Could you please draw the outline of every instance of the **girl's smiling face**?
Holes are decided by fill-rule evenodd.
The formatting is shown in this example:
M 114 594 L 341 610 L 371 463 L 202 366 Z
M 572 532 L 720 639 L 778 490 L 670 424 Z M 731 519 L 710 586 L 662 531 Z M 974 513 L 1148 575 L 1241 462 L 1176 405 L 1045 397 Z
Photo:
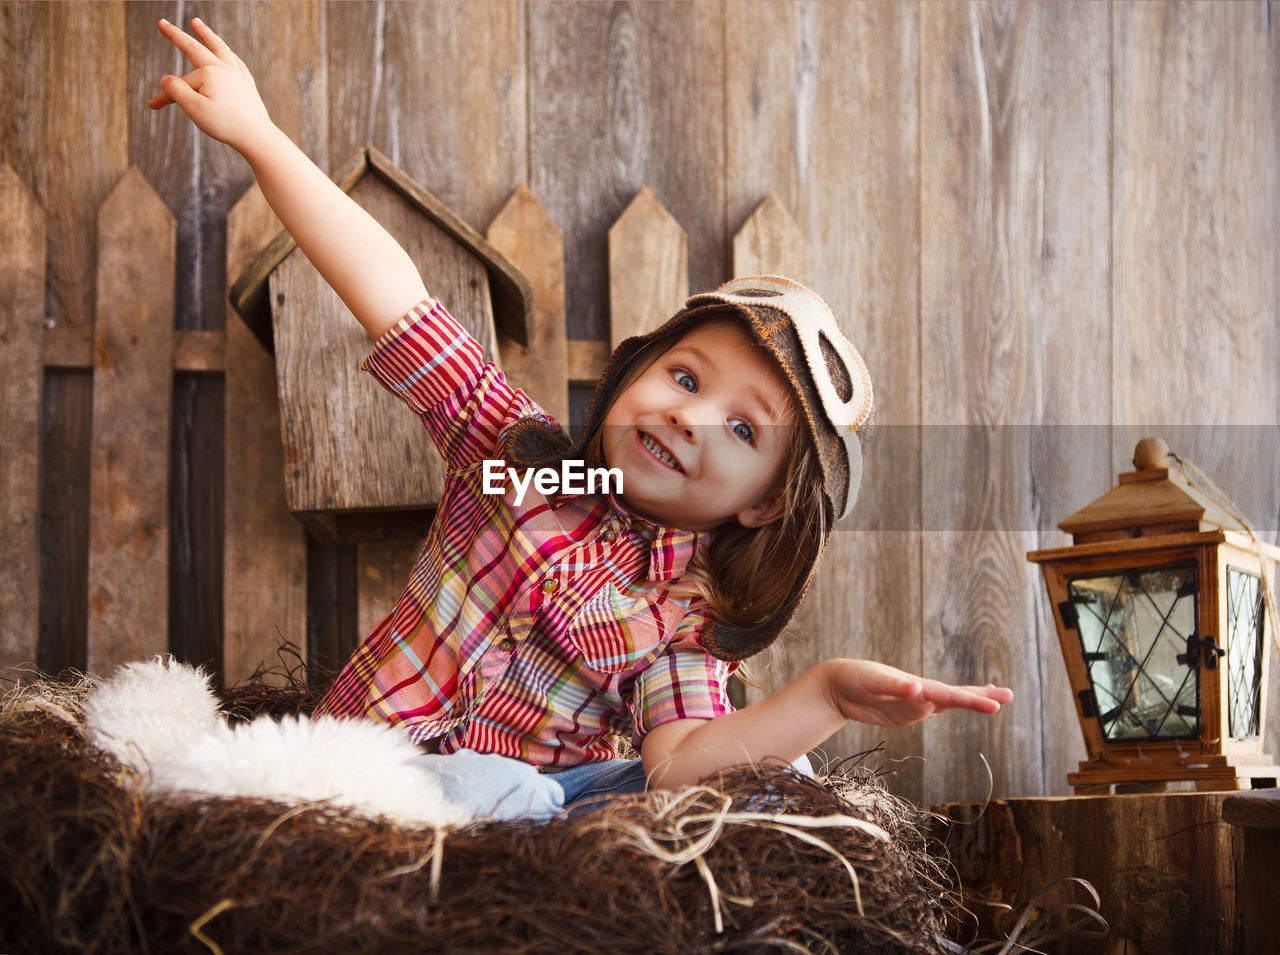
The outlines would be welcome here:
M 624 474 L 622 502 L 638 515 L 663 525 L 702 532 L 733 519 L 750 528 L 781 517 L 781 480 L 790 442 L 789 427 L 799 426 L 790 391 L 780 369 L 736 319 L 713 319 L 689 331 L 638 376 L 618 396 L 604 418 L 603 449 L 607 466 L 620 468 Z

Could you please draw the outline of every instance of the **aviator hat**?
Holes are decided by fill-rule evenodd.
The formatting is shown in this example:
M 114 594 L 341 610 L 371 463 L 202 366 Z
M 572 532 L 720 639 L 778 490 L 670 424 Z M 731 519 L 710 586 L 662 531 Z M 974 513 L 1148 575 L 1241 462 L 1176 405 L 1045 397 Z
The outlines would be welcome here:
M 734 279 L 713 291 L 690 296 L 682 310 L 653 332 L 623 340 L 607 363 L 590 404 L 580 440 L 575 446 L 534 418 L 523 419 L 507 431 L 500 451 L 514 465 L 532 467 L 580 455 L 601 425 L 620 382 L 625 381 L 645 347 L 660 340 L 676 341 L 695 321 L 722 316 L 738 317 L 779 365 L 801 409 L 808 434 L 821 465 L 824 495 L 836 520 L 848 515 L 856 500 L 862 477 L 861 431 L 870 417 L 873 401 L 871 380 L 862 358 L 843 333 L 827 303 L 804 285 L 781 276 L 751 276 Z M 792 598 L 769 618 L 746 628 L 714 620 L 703 629 L 703 647 L 715 657 L 731 661 L 743 659 L 765 649 L 789 622 L 804 595 L 830 531 L 830 524 L 812 554 L 802 556 L 808 565 Z

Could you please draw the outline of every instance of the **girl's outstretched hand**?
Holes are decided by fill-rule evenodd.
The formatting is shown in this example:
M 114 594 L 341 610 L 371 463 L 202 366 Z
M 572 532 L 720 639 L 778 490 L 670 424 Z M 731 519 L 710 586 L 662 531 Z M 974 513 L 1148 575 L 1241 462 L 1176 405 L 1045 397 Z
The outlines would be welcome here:
M 843 659 L 830 661 L 829 685 L 833 703 L 845 718 L 875 725 L 898 727 L 908 725 L 949 709 L 968 709 L 989 714 L 996 712 L 1014 696 L 1010 689 L 989 684 L 982 686 L 958 686 L 916 676 L 890 666 L 872 661 Z
M 217 34 L 197 18 L 191 22 L 199 40 L 166 20 L 159 20 L 159 29 L 187 58 L 195 68 L 184 77 L 164 76 L 160 81 L 162 90 L 147 103 L 153 109 L 158 110 L 174 103 L 206 134 L 235 148 L 243 154 L 249 143 L 274 128 L 248 68 Z

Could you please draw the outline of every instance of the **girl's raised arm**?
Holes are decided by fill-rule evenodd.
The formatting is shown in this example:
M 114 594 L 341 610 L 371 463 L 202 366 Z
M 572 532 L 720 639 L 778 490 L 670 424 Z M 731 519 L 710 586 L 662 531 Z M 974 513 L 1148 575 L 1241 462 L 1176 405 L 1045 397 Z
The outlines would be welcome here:
M 191 25 L 199 40 L 164 19 L 159 24 L 160 30 L 196 67 L 184 77 L 166 76 L 161 79 L 162 91 L 148 102 L 153 110 L 175 103 L 206 134 L 233 147 L 247 160 L 268 203 L 310 261 L 333 288 L 372 338 L 378 338 L 427 293 L 413 260 L 384 228 L 339 188 L 271 121 L 248 68 L 223 40 L 198 18 Z

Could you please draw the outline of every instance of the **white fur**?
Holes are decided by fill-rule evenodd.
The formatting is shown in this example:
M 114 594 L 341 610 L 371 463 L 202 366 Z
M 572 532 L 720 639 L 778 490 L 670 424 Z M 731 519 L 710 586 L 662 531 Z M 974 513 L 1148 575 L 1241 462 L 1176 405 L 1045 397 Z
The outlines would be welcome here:
M 195 733 L 221 725 L 223 718 L 206 674 L 193 667 L 158 655 L 153 661 L 127 663 L 118 668 L 114 675 L 89 694 L 84 701 L 86 740 L 92 744 L 111 753 L 127 766 L 143 774 L 160 753 L 180 746 Z
M 286 718 L 278 723 L 266 716 L 233 728 L 224 721 L 206 673 L 169 659 L 157 658 L 152 662 L 127 664 L 85 699 L 86 738 L 137 771 L 141 786 L 151 794 L 203 795 L 265 798 L 296 804 L 321 801 L 372 816 L 383 815 L 407 825 L 444 826 L 468 822 L 472 816 L 445 799 L 438 780 L 403 732 L 371 720 Z

